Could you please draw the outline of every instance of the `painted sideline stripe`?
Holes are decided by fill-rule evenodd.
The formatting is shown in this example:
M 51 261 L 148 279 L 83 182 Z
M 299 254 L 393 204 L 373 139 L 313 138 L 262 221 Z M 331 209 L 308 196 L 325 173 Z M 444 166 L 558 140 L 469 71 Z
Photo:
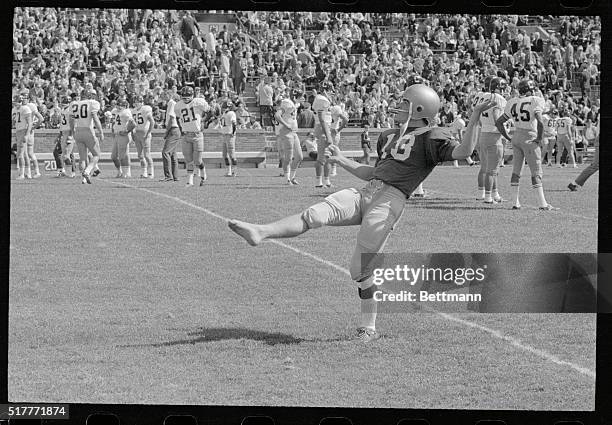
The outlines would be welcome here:
M 596 372 L 589 369 L 568 361 L 562 360 L 555 355 L 544 350 L 539 349 L 522 342 L 518 339 L 504 334 L 501 332 L 473 322 L 445 313 L 426 307 L 427 310 L 447 320 L 455 322 L 471 328 L 485 332 L 497 339 L 504 341 L 517 348 L 535 355 L 558 365 L 568 367 L 595 380 Z M 119 185 L 148 193 L 174 201 L 200 211 L 225 222 L 229 221 L 229 219 L 208 209 L 191 203 L 180 198 L 118 181 L 107 181 L 107 183 Z M 334 263 L 315 255 L 274 239 L 270 239 L 266 241 L 272 243 L 295 252 L 300 255 L 310 258 L 328 266 L 350 277 L 349 270 Z

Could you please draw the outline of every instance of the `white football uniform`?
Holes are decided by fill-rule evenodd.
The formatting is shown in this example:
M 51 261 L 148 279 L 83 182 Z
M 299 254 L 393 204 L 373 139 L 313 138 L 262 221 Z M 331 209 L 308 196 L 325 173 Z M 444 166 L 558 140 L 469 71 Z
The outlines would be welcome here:
M 202 98 L 193 98 L 190 102 L 186 103 L 181 99 L 174 107 L 174 112 L 183 132 L 200 133 L 202 130 L 202 114 L 208 111 L 210 108 L 206 101 Z
M 141 132 L 145 133 L 149 131 L 150 124 L 149 119 L 152 115 L 152 110 L 151 106 L 147 105 L 143 105 L 139 108 L 134 110 L 134 120 L 136 125 L 135 129 L 137 132 Z
M 571 118 L 569 117 L 560 117 L 562 118 L 558 118 L 556 123 L 557 135 L 562 137 L 569 138 L 570 136 L 569 131 L 570 127 L 573 123 Z
M 278 134 L 281 136 L 285 136 L 293 131 L 297 130 L 297 120 L 296 116 L 297 112 L 297 109 L 294 103 L 289 99 L 282 99 L 280 106 L 280 110 L 283 120 L 290 124 L 290 128 L 288 128 L 283 125 L 279 125 L 279 130 Z
M 221 133 L 225 135 L 231 135 L 234 133 L 233 129 L 237 124 L 237 119 L 236 115 L 234 111 L 228 110 L 223 115 L 221 119 Z
M 324 96 L 319 94 L 315 98 L 313 102 L 312 109 L 315 115 L 315 125 L 320 125 L 319 114 L 321 111 L 324 122 L 330 125 L 332 121 L 331 110 L 331 102 Z
M 172 99 L 171 98 L 168 102 L 166 110 L 166 117 L 165 121 L 166 127 L 167 128 L 179 127 L 178 126 L 176 119 L 175 107 L 176 103 L 177 102 Z
M 505 116 L 512 119 L 514 126 L 517 131 L 537 134 L 537 120 L 535 116 L 536 112 L 542 113 L 544 108 L 544 101 L 542 98 L 535 96 L 522 96 L 520 97 L 514 98 L 507 102 L 504 112 Z
M 555 138 L 557 133 L 556 127 L 557 125 L 557 121 L 558 119 L 550 117 L 549 115 L 543 115 L 542 118 L 543 118 L 544 130 L 544 137 L 549 138 Z
M 481 92 L 476 95 L 474 106 L 476 106 L 481 103 L 491 100 L 495 102 L 495 106 L 483 112 L 480 117 L 481 133 L 493 133 L 500 134 L 494 122 L 496 121 L 494 111 L 497 110 L 503 113 L 507 103 L 506 99 L 500 93 L 491 93 Z

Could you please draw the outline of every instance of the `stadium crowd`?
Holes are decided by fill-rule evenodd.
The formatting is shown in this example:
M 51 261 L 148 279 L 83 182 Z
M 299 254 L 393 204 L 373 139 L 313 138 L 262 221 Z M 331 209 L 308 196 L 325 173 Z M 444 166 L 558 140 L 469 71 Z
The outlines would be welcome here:
M 13 47 L 14 54 L 13 93 L 27 86 L 45 120 L 41 127 L 57 128 L 60 120 L 60 99 L 90 86 L 98 92 L 106 125 L 110 125 L 111 111 L 119 97 L 126 97 L 131 105 L 136 96 L 143 95 L 152 106 L 157 126 L 162 127 L 165 106 L 170 95 L 184 85 L 194 85 L 197 96 L 206 98 L 211 107 L 206 123 L 209 127 L 218 125 L 222 102 L 231 98 L 238 106 L 239 128 L 258 128 L 270 118 L 273 105 L 282 97 L 289 97 L 300 105 L 300 112 L 309 110 L 309 103 L 322 86 L 334 86 L 336 103 L 343 105 L 352 123 L 377 128 L 394 126 L 388 112 L 409 82 L 424 79 L 438 92 L 443 102 L 440 114 L 440 125 L 448 124 L 468 110 L 471 93 L 480 89 L 485 76 L 497 75 L 505 78 L 513 91 L 521 78 L 531 78 L 536 82 L 549 107 L 569 111 L 578 126 L 598 121 L 599 101 L 592 96 L 591 88 L 600 84 L 600 17 L 530 17 L 539 23 L 553 19 L 555 31 L 549 31 L 546 39 L 528 23 L 528 17 L 514 15 L 441 15 L 286 12 L 236 12 L 236 30 L 201 32 L 193 12 L 169 10 L 15 8 Z M 261 124 L 247 108 L 244 92 L 247 84 L 257 84 L 255 91 L 262 118 Z M 300 127 L 310 126 L 310 119 L 303 117 Z M 572 81 L 578 84 L 578 92 L 572 93 Z

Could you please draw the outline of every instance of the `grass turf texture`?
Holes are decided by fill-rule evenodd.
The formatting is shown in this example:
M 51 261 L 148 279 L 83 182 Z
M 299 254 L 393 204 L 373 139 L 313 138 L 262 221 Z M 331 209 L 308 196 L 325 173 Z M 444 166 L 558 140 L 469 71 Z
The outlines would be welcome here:
M 237 178 L 222 178 L 222 170 L 210 170 L 206 187 L 144 180 L 114 180 L 112 167 L 106 166 L 93 185 L 81 185 L 78 179 L 54 179 L 50 173 L 35 181 L 11 181 L 9 359 L 9 400 L 15 401 L 373 407 L 588 410 L 594 408 L 594 378 L 512 345 L 505 340 L 434 314 L 381 314 L 377 325 L 385 338 L 367 346 L 350 340 L 358 321 L 359 302 L 355 285 L 340 271 L 270 242 L 254 249 L 228 230 L 224 221 L 170 198 L 120 185 L 125 184 L 178 198 L 223 216 L 257 222 L 270 221 L 301 210 L 332 192 L 313 188 L 312 169 L 299 171 L 300 187 L 288 187 L 275 169 L 243 169 Z M 527 177 L 523 177 L 523 210 L 511 211 L 509 202 L 490 207 L 475 200 L 476 168 L 438 167 L 424 184 L 431 196 L 423 200 L 409 200 L 402 221 L 387 243 L 386 252 L 596 252 L 597 231 L 597 178 L 573 194 L 565 186 L 580 170 L 545 168 L 546 197 L 559 211 L 539 212 Z M 583 368 L 595 371 L 595 315 L 493 315 L 463 314 L 455 316 L 487 327 Z M 283 242 L 347 268 L 358 228 L 322 228 Z M 362 184 L 341 169 L 334 189 Z M 509 167 L 504 167 L 500 177 L 502 195 L 509 196 Z

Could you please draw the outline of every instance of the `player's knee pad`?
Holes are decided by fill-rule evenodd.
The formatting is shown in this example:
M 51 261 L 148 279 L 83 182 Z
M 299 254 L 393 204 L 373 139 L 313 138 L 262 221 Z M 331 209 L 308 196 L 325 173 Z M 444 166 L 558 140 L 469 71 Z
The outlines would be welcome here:
M 542 185 L 542 175 L 536 175 L 531 177 L 532 186 L 535 188 L 543 186 Z
M 517 186 L 519 183 L 520 179 L 520 175 L 516 174 L 517 173 L 512 173 L 510 181 L 512 186 Z

